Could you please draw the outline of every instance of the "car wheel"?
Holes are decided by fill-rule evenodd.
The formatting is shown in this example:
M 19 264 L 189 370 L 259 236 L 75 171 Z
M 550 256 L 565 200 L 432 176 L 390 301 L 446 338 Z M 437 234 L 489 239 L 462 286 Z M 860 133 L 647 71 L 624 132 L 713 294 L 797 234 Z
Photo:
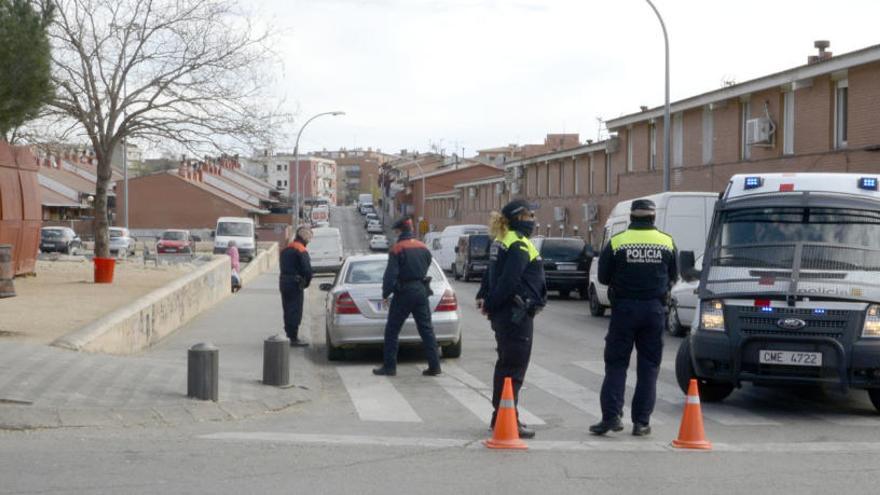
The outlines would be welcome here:
M 66 253 L 71 256 L 75 256 L 77 252 L 76 248 L 72 243 L 70 244 L 69 244 L 67 248 Z
M 732 393 L 734 386 L 728 383 L 719 383 L 701 379 L 696 376 L 691 359 L 690 346 L 690 339 L 684 339 L 677 352 L 675 360 L 675 372 L 677 383 L 684 394 L 688 394 L 689 384 L 691 379 L 695 377 L 698 381 L 700 400 L 707 402 L 719 402 L 725 399 Z
M 681 325 L 677 310 L 677 306 L 674 300 L 669 306 L 667 310 L 667 332 L 674 337 L 683 337 L 688 333 L 688 329 Z
M 327 357 L 329 361 L 339 361 L 344 359 L 345 355 L 345 350 L 339 347 L 333 346 L 329 335 L 329 331 L 325 329 L 325 340 L 327 352 Z
M 591 285 L 589 291 L 589 302 L 591 316 L 598 317 L 605 315 L 606 307 L 601 305 L 598 300 L 598 297 L 596 293 L 595 287 Z
M 565 299 L 569 299 L 570 297 L 570 290 L 560 290 L 559 293 L 560 298 Z
M 462 348 L 463 337 L 460 337 L 456 343 L 452 344 L 442 347 L 442 356 L 445 358 L 458 358 L 461 356 Z
M 880 389 L 869 389 L 867 390 L 870 400 L 877 411 L 880 412 Z

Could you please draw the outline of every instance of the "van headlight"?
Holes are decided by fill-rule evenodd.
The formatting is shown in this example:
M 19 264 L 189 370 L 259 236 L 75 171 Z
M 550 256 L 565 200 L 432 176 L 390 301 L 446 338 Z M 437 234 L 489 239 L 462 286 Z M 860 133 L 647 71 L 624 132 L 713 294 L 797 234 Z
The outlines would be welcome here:
M 862 337 L 873 338 L 880 338 L 880 306 L 876 305 L 870 305 L 867 309 L 862 333 Z
M 724 332 L 725 328 L 724 313 L 723 314 L 724 306 L 721 300 L 710 300 L 701 302 L 700 313 L 700 326 L 702 330 L 711 331 Z

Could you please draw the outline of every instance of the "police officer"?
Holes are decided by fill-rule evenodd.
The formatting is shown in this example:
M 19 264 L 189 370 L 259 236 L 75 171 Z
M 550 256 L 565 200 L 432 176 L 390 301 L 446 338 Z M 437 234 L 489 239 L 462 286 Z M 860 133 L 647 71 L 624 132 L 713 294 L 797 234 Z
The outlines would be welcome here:
M 304 289 L 309 286 L 313 275 L 308 252 L 306 247 L 312 237 L 312 231 L 306 226 L 298 227 L 294 240 L 280 253 L 280 278 L 279 283 L 282 299 L 284 319 L 284 329 L 292 347 L 306 347 L 308 343 L 298 338 L 298 333 L 303 313 L 304 297 Z
M 605 347 L 605 376 L 601 392 L 602 421 L 590 427 L 590 432 L 599 435 L 624 429 L 621 420 L 627 371 L 634 344 L 637 351 L 637 382 L 632 404 L 633 436 L 650 435 L 650 417 L 656 401 L 656 383 L 662 356 L 662 338 L 665 322 L 666 301 L 670 287 L 677 279 L 676 250 L 672 237 L 654 228 L 655 204 L 647 199 L 634 200 L 631 206 L 631 223 L 628 230 L 613 236 L 599 257 L 598 278 L 601 283 L 608 285 L 612 304 L 612 314 Z
M 497 345 L 497 359 L 494 372 L 492 402 L 494 409 L 491 424 L 494 428 L 505 377 L 511 377 L 516 405 L 530 359 L 533 337 L 533 318 L 546 304 L 546 287 L 543 263 L 536 248 L 529 238 L 535 229 L 534 208 L 524 200 L 515 200 L 505 205 L 500 214 L 493 212 L 490 222 L 490 231 L 495 239 L 490 250 L 490 264 L 477 295 L 477 306 L 489 317 Z M 518 421 L 520 438 L 533 438 L 535 433 Z
M 432 261 L 432 256 L 426 245 L 414 237 L 412 218 L 405 217 L 395 222 L 392 227 L 398 235 L 398 240 L 389 251 L 389 257 L 383 279 L 382 295 L 384 304 L 388 304 L 391 295 L 389 313 L 384 338 L 384 362 L 382 366 L 373 370 L 374 375 L 396 376 L 399 333 L 406 319 L 411 315 L 414 319 L 428 359 L 428 368 L 422 372 L 425 376 L 435 376 L 441 373 L 438 348 L 431 320 L 431 310 L 429 302 L 430 291 L 430 278 L 426 276 Z

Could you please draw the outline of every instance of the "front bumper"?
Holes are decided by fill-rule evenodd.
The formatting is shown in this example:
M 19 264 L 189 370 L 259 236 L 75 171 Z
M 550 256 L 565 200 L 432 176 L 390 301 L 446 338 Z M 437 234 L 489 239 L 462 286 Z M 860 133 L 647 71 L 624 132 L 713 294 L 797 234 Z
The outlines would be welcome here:
M 588 283 L 588 275 L 584 272 L 567 272 L 554 270 L 545 272 L 547 288 L 550 290 L 581 290 L 586 291 Z
M 328 328 L 330 339 L 333 345 L 339 347 L 352 347 L 362 345 L 383 345 L 386 319 L 368 319 L 361 315 L 338 315 L 334 317 L 328 316 L 329 323 Z M 439 345 L 445 345 L 458 342 L 461 338 L 461 330 L 459 317 L 457 312 L 432 313 L 432 322 L 435 336 Z M 415 322 L 412 318 L 408 318 L 404 324 L 400 334 L 399 341 L 401 345 L 420 344 L 421 340 Z

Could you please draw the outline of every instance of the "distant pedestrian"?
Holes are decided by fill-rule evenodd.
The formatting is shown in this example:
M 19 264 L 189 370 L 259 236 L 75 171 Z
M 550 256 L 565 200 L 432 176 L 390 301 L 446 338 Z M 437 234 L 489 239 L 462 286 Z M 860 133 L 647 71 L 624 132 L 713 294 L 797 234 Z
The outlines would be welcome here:
M 604 247 L 599 259 L 598 282 L 609 286 L 612 313 L 604 351 L 605 375 L 600 396 L 602 420 L 588 429 L 594 434 L 603 435 L 609 431 L 620 431 L 627 372 L 633 347 L 637 350 L 637 379 L 631 410 L 634 437 L 650 435 L 650 418 L 656 402 L 656 384 L 662 357 L 663 337 L 666 321 L 666 301 L 670 287 L 677 280 L 676 249 L 672 238 L 654 227 L 656 205 L 651 200 L 641 199 L 631 202 L 631 224 L 627 230 L 612 237 Z
M 282 299 L 284 322 L 284 329 L 292 347 L 304 347 L 309 344 L 305 341 L 300 339 L 298 333 L 303 314 L 304 304 L 304 289 L 309 286 L 313 275 L 309 254 L 306 247 L 312 238 L 312 230 L 308 227 L 302 226 L 297 229 L 294 240 L 280 253 L 280 278 L 279 283 Z
M 488 272 L 484 276 L 477 294 L 477 307 L 489 317 L 496 341 L 497 358 L 494 371 L 492 404 L 494 409 L 490 424 L 494 428 L 505 378 L 510 377 L 513 385 L 514 403 L 518 404 L 519 394 L 529 364 L 533 340 L 533 319 L 545 306 L 547 293 L 543 263 L 537 250 L 530 239 L 535 227 L 534 207 L 524 200 L 514 200 L 505 205 L 501 213 L 493 212 L 490 221 L 490 232 L 494 239 L 490 252 L 490 262 Z M 521 438 L 532 438 L 536 433 L 518 420 L 519 434 Z
M 231 262 L 232 282 L 232 292 L 235 293 L 241 289 L 240 266 L 240 258 L 236 243 L 234 240 L 229 240 L 226 253 L 230 258 Z
M 412 218 L 404 217 L 391 226 L 398 235 L 398 240 L 390 250 L 382 287 L 383 304 L 390 305 L 384 338 L 384 361 L 382 366 L 373 370 L 373 374 L 392 376 L 396 375 L 399 335 L 403 325 L 410 314 L 414 318 L 428 361 L 428 368 L 422 372 L 426 376 L 435 376 L 441 374 L 438 348 L 432 324 L 429 297 L 432 293 L 430 287 L 431 278 L 426 276 L 432 262 L 432 256 L 426 245 L 415 238 Z

